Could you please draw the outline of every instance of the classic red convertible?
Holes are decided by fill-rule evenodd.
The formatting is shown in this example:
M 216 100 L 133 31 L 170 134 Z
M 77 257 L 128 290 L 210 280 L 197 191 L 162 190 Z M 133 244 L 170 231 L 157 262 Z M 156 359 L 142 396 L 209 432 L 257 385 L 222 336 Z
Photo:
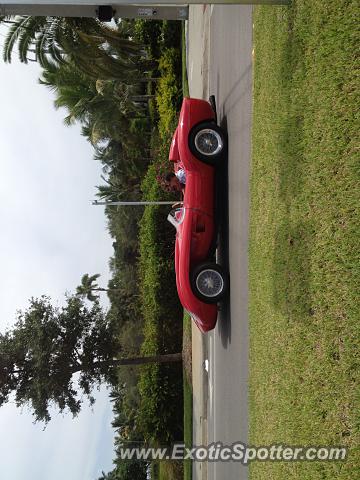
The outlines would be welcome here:
M 174 208 L 168 215 L 168 219 L 176 229 L 175 258 L 176 279 L 178 295 L 183 306 L 189 313 L 201 331 L 206 332 L 214 328 L 217 320 L 217 304 L 228 292 L 228 274 L 215 260 L 216 239 L 217 235 L 216 222 L 215 180 L 216 168 L 226 158 L 227 142 L 226 133 L 216 124 L 216 110 L 214 98 L 210 97 L 209 102 L 203 100 L 184 98 L 178 125 L 172 140 L 169 158 L 174 164 L 174 172 L 184 170 L 186 181 L 182 208 Z

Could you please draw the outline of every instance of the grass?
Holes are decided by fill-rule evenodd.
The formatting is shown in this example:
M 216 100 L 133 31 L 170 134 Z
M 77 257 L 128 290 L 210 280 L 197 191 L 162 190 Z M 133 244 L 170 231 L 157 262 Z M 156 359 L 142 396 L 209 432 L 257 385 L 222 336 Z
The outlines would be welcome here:
M 359 120 L 358 71 L 356 67 L 358 40 L 356 34 L 356 2 L 333 0 L 326 1 L 294 1 L 291 7 L 256 7 L 254 11 L 254 42 L 255 46 L 250 244 L 250 443 L 259 445 L 279 443 L 298 445 L 344 445 L 350 450 L 347 462 L 254 463 L 250 469 L 250 480 L 326 479 L 351 480 L 358 477 L 360 457 L 359 377 L 360 355 L 358 290 L 360 283 L 359 240 L 359 182 L 360 172 L 356 142 Z
M 181 461 L 165 461 L 167 460 L 159 462 L 159 480 L 181 480 L 183 477 L 183 465 Z
M 183 95 L 184 97 L 188 97 L 190 96 L 189 89 L 187 73 L 187 68 L 186 47 L 186 40 L 185 27 L 185 23 L 183 20 L 182 25 L 182 83 Z
M 184 440 L 185 446 L 189 448 L 192 447 L 192 431 L 193 425 L 192 420 L 193 404 L 192 387 L 191 364 L 191 319 L 188 313 L 184 312 L 183 335 L 183 348 L 184 358 L 183 381 L 184 411 Z M 184 480 L 192 480 L 192 461 L 189 459 L 184 460 L 184 474 L 183 476 Z M 190 352 L 190 360 L 189 358 L 189 354 L 185 352 Z

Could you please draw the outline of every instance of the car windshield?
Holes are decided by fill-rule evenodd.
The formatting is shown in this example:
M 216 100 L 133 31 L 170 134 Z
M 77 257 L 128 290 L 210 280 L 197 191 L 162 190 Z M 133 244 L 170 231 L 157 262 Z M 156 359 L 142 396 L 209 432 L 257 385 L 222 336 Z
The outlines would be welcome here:
M 179 224 L 183 221 L 185 210 L 182 206 L 181 208 L 175 208 L 170 211 L 167 218 L 170 223 L 176 228 L 177 228 Z

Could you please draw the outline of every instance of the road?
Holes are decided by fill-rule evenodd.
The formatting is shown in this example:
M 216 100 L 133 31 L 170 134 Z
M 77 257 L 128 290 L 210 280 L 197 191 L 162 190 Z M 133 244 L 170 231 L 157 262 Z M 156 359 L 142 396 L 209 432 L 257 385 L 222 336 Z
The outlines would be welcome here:
M 216 330 L 202 337 L 195 332 L 194 342 L 201 343 L 202 359 L 209 358 L 209 374 L 199 371 L 199 365 L 195 365 L 195 380 L 203 379 L 199 390 L 202 401 L 198 419 L 199 399 L 194 391 L 194 439 L 204 443 L 221 442 L 228 445 L 238 441 L 248 442 L 248 360 L 249 348 L 248 319 L 248 254 L 249 210 L 249 172 L 251 148 L 252 52 L 252 6 L 222 6 L 191 6 L 188 28 L 188 67 L 190 92 L 191 96 L 206 98 L 212 93 L 216 96 L 219 122 L 227 128 L 229 139 L 228 178 L 228 213 L 224 207 L 218 255 L 219 262 L 229 265 L 231 284 L 230 302 L 220 310 Z M 242 480 L 248 478 L 248 469 L 235 462 L 210 462 L 202 465 L 194 464 L 194 478 L 214 480 Z M 198 430 L 202 425 L 201 436 Z

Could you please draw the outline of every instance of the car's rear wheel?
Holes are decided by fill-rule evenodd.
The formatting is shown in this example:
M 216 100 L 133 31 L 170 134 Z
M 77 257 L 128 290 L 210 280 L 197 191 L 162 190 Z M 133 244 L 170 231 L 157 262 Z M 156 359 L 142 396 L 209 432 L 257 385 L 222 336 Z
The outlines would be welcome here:
M 224 269 L 220 265 L 213 263 L 204 263 L 196 266 L 192 273 L 192 288 L 194 293 L 198 298 L 206 303 L 217 303 L 227 294 L 229 285 L 228 276 Z
M 214 123 L 216 122 L 205 122 L 200 124 L 199 124 L 192 129 L 189 135 L 189 147 L 192 153 L 200 160 L 208 164 L 216 165 L 223 156 L 226 149 L 226 136 L 223 130 Z

